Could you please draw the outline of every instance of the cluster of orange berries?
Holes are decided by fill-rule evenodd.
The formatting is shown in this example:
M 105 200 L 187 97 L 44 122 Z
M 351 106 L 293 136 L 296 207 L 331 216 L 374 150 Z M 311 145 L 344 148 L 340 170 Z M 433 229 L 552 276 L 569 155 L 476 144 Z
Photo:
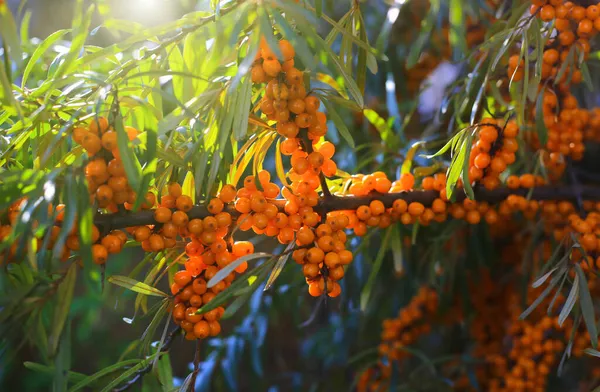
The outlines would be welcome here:
M 487 189 L 496 189 L 500 184 L 500 176 L 506 169 L 506 168 L 517 160 L 515 154 L 518 149 L 518 143 L 516 139 L 519 131 L 517 124 L 513 121 L 508 121 L 502 128 L 495 119 L 489 118 L 483 118 L 478 128 L 478 140 L 473 146 L 471 151 L 469 165 L 469 181 L 474 182 L 481 181 L 482 185 Z
M 89 158 L 85 168 L 85 172 L 92 201 L 96 202 L 98 207 L 116 213 L 118 205 L 122 205 L 131 210 L 138 196 L 130 187 L 125 173 L 125 169 L 119 153 L 117 141 L 117 133 L 110 126 L 108 120 L 104 117 L 99 117 L 91 122 L 88 127 L 77 127 L 72 130 L 72 139 L 84 148 Z M 149 209 L 155 205 L 156 199 L 153 193 L 149 192 L 141 208 Z M 134 128 L 127 126 L 126 131 L 130 141 L 136 140 L 139 132 Z
M 189 340 L 202 339 L 211 336 L 215 336 L 220 332 L 221 328 L 218 322 L 224 311 L 223 306 L 201 314 L 195 314 L 200 307 L 207 304 L 218 294 L 227 288 L 235 278 L 236 274 L 245 272 L 249 264 L 245 261 L 241 263 L 223 279 L 207 289 L 207 284 L 219 271 L 239 258 L 254 252 L 254 245 L 247 241 L 234 242 L 230 237 L 232 218 L 229 212 L 225 211 L 226 203 L 230 203 L 236 198 L 236 189 L 230 185 L 224 185 L 216 198 L 211 199 L 207 205 L 207 209 L 210 215 L 202 219 L 196 218 L 189 220 L 185 216 L 185 225 L 181 224 L 175 228 L 181 237 L 189 240 L 185 246 L 185 254 L 184 269 L 177 272 L 174 277 L 174 281 L 171 287 L 171 292 L 175 296 L 172 314 L 174 320 L 186 333 L 185 337 Z M 181 195 L 175 197 L 179 189 L 178 184 L 170 184 L 169 189 L 169 195 L 174 201 L 178 211 L 182 211 L 180 201 Z M 156 214 L 160 208 L 155 209 L 155 219 L 165 226 L 173 221 L 160 222 Z
M 575 160 L 582 160 L 585 148 L 584 143 L 588 136 L 594 138 L 600 129 L 600 118 L 594 122 L 595 126 L 590 123 L 591 118 L 589 110 L 579 108 L 578 100 L 568 92 L 559 92 L 558 96 L 562 97 L 559 105 L 557 93 L 546 91 L 543 99 L 544 121 L 548 131 L 548 140 L 545 148 L 551 153 L 557 153 L 561 154 L 550 161 L 558 161 L 560 157 L 570 157 Z M 560 112 L 556 113 L 557 106 L 560 106 Z M 538 143 L 534 143 L 534 147 L 539 147 Z
M 600 7 L 594 4 L 587 7 L 576 5 L 571 1 L 557 0 L 533 0 L 530 10 L 532 15 L 537 14 L 540 19 L 545 22 L 550 22 L 554 21 L 554 27 L 558 33 L 556 38 L 559 44 L 568 51 L 569 47 L 575 44 L 587 55 L 590 50 L 590 45 L 588 40 L 594 36 L 600 29 Z M 556 58 L 554 63 L 558 62 L 557 53 L 551 53 L 552 59 Z M 546 51 L 543 56 L 546 57 Z
M 384 320 L 382 325 L 381 342 L 378 348 L 380 359 L 375 367 L 370 368 L 361 375 L 356 389 L 361 392 L 385 390 L 392 371 L 393 363 L 404 359 L 410 355 L 404 348 L 411 345 L 424 335 L 431 331 L 431 319 L 438 311 L 438 293 L 433 289 L 426 287 L 421 287 L 416 295 L 407 306 L 400 310 L 397 318 Z
M 301 247 L 293 252 L 292 257 L 298 264 L 302 265 L 303 273 L 309 286 L 309 294 L 316 297 L 321 295 L 325 292 L 331 297 L 336 297 L 342 292 L 338 281 L 344 277 L 345 272 L 344 267 L 353 261 L 353 253 L 345 248 L 347 237 L 344 229 L 348 226 L 349 220 L 347 216 L 340 213 L 336 214 L 330 213 L 325 222 L 314 228 L 305 225 L 297 232 L 296 243 Z
M 569 91 L 570 85 L 580 83 L 583 79 L 581 70 L 576 68 L 580 57 L 587 58 L 590 52 L 590 41 L 597 33 L 600 28 L 600 6 L 593 4 L 586 8 L 570 1 L 558 0 L 533 0 L 530 12 L 545 22 L 552 22 L 557 34 L 549 40 L 541 58 L 542 63 L 541 76 L 546 81 L 558 78 L 555 90 L 548 89 L 543 91 L 543 111 L 545 124 L 548 129 L 548 141 L 545 147 L 550 153 L 560 153 L 560 155 L 546 157 L 546 161 L 554 169 L 558 166 L 558 170 L 551 170 L 553 177 L 560 175 L 563 157 L 569 156 L 575 160 L 582 160 L 584 152 L 583 140 L 594 140 L 600 129 L 600 119 L 590 122 L 593 112 L 579 108 L 577 100 Z M 516 81 L 521 80 L 524 74 L 524 61 L 516 54 L 509 58 L 508 75 Z M 533 140 L 534 147 L 540 148 L 535 134 Z M 573 64 L 565 64 L 566 60 Z
M 201 339 L 218 335 L 221 331 L 221 327 L 219 321 L 224 312 L 224 307 L 218 307 L 202 314 L 196 314 L 197 310 L 203 305 L 209 303 L 219 291 L 216 285 L 208 290 L 206 279 L 211 279 L 207 276 L 208 270 L 201 274 L 193 274 L 186 270 L 182 270 L 175 273 L 172 289 L 175 295 L 174 305 L 171 310 L 174 322 L 182 328 L 185 332 L 185 338 L 189 340 Z M 226 286 L 230 284 L 231 280 L 226 278 L 222 283 Z

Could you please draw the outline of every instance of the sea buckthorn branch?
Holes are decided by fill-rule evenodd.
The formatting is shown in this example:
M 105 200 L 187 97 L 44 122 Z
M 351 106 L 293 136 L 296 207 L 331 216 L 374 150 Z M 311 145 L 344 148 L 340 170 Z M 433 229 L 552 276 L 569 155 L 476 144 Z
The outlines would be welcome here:
M 490 190 L 480 187 L 474 188 L 475 200 L 495 204 L 505 200 L 510 195 L 516 195 L 539 201 L 547 200 L 564 201 L 575 201 L 580 197 L 584 200 L 600 201 L 600 186 L 590 185 L 582 185 L 575 189 L 571 186 L 551 185 L 545 185 L 529 189 L 524 188 L 512 189 L 503 187 Z M 332 195 L 320 198 L 319 205 L 326 212 L 349 210 L 354 210 L 361 206 L 366 206 L 375 200 L 381 201 L 385 207 L 390 208 L 395 200 L 403 200 L 408 203 L 415 202 L 421 203 L 426 207 L 430 207 L 436 198 L 439 198 L 439 192 L 432 190 L 415 190 L 415 191 L 380 194 L 374 194 L 366 196 L 342 196 Z M 117 214 L 98 214 L 94 221 L 95 225 L 110 230 L 129 227 L 155 224 L 154 210 L 143 210 L 136 212 Z M 206 206 L 202 205 L 196 205 L 187 212 L 190 219 L 198 219 L 207 217 L 211 215 Z M 457 193 L 455 202 L 462 202 L 468 197 L 463 193 Z M 285 200 L 277 199 L 272 201 L 282 210 Z M 239 214 L 233 206 L 228 206 L 224 209 L 234 215 Z
M 113 389 L 114 392 L 120 392 L 125 391 L 131 388 L 138 382 L 148 373 L 152 370 L 153 364 L 154 361 L 150 361 L 148 365 L 142 368 L 138 371 L 124 384 L 120 387 Z M 175 336 L 178 335 L 181 328 L 180 326 L 176 326 L 173 330 L 170 331 L 163 344 L 160 350 L 161 354 L 162 353 L 168 352 L 174 340 Z

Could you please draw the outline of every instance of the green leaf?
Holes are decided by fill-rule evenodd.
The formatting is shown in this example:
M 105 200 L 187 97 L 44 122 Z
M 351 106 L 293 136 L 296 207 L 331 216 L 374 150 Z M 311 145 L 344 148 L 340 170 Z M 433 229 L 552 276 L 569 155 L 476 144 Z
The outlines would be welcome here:
M 53 33 L 41 42 L 34 52 L 32 54 L 23 72 L 22 80 L 21 85 L 24 88 L 31 72 L 35 66 L 37 62 L 56 41 L 60 40 L 63 36 L 69 32 L 69 30 L 63 29 L 64 30 L 59 30 Z
M 222 319 L 227 319 L 233 316 L 251 297 L 253 293 L 252 292 L 248 292 L 248 293 L 238 297 L 232 302 L 228 305 L 222 317 Z
M 135 191 L 139 191 L 141 186 L 142 169 L 139 161 L 136 155 L 132 144 L 129 139 L 124 127 L 123 117 L 118 109 L 114 119 L 114 124 L 117 135 L 118 147 L 129 184 Z
M 598 349 L 598 333 L 595 318 L 594 304 L 593 303 L 585 275 L 579 263 L 575 263 L 575 268 L 576 272 L 579 277 L 580 289 L 580 302 L 581 312 L 588 332 L 591 340 L 591 344 L 594 349 Z
M 560 327 L 561 327 L 573 308 L 578 298 L 579 294 L 579 275 L 576 274 L 570 291 L 566 301 L 558 317 L 558 323 Z
M 182 194 L 188 196 L 192 199 L 192 203 L 195 204 L 196 202 L 195 185 L 194 176 L 192 171 L 188 171 L 184 179 L 182 187 Z
M 538 136 L 538 138 L 542 146 L 545 146 L 548 141 L 548 131 L 546 127 L 544 119 L 543 100 L 544 93 L 545 89 L 543 87 L 537 98 L 536 107 L 536 112 L 535 119 L 536 129 Z
M 49 345 L 51 355 L 55 355 L 57 351 L 65 323 L 68 317 L 72 301 L 76 281 L 77 265 L 73 262 L 69 267 L 62 281 L 58 287 L 56 298 L 56 304 L 52 324 L 51 333 L 49 337 Z
M 590 91 L 594 91 L 594 88 L 588 66 L 586 62 L 583 62 L 580 67 L 580 70 L 582 74 L 582 78 L 585 84 Z
M 156 288 L 144 283 L 128 277 L 119 275 L 115 275 L 108 278 L 108 282 L 112 283 L 138 293 L 146 295 L 164 297 L 168 297 L 168 295 L 162 291 Z
M 233 135 L 236 140 L 241 140 L 246 136 L 248 128 L 248 120 L 252 98 L 252 82 L 250 76 L 245 76 L 242 80 L 241 85 L 237 86 L 239 92 L 236 103 L 233 121 Z
M 337 112 L 332 104 L 327 100 L 323 99 L 323 102 L 327 109 L 329 116 L 334 123 L 339 134 L 344 138 L 351 148 L 355 148 L 355 144 L 354 140 L 342 118 Z
M 84 0 L 78 0 L 75 6 L 76 11 L 72 24 L 72 37 L 69 51 L 60 63 L 52 78 L 46 81 L 39 89 L 38 93 L 46 93 L 45 102 L 48 102 L 52 95 L 57 82 L 74 69 L 76 60 L 79 56 L 88 36 L 92 17 L 94 13 L 95 5 L 92 3 L 84 14 Z
M 465 158 L 464 156 L 462 171 L 461 176 L 464 188 L 466 194 L 469 199 L 474 200 L 475 198 L 471 183 L 469 176 L 469 164 L 472 145 L 472 135 L 469 135 L 466 139 L 464 147 L 465 153 Z
M 158 378 L 162 386 L 162 390 L 166 391 L 170 390 L 173 386 L 173 380 L 172 365 L 170 359 L 169 353 L 165 352 L 158 360 L 157 365 Z
M 60 391 L 67 391 L 68 381 L 67 373 L 71 366 L 71 322 L 68 322 L 65 327 L 64 330 L 60 336 L 60 343 L 58 347 L 58 351 L 56 357 L 54 358 L 55 370 L 53 382 L 53 391 L 57 392 Z
M 448 199 L 452 198 L 456 185 L 464 170 L 465 166 L 464 164 L 466 159 L 467 151 L 467 147 L 472 141 L 472 133 L 462 138 L 463 140 L 459 144 L 460 146 L 457 151 L 453 151 L 453 158 L 450 166 L 448 170 L 448 177 L 446 185 L 446 190 Z
M 306 38 L 312 40 L 315 44 L 316 48 L 323 52 L 323 55 L 319 57 L 321 62 L 333 72 L 337 73 L 343 80 L 345 86 L 348 90 L 354 101 L 362 108 L 364 107 L 364 102 L 362 94 L 358 86 L 352 77 L 347 72 L 339 57 L 332 50 L 318 34 L 312 25 L 306 23 L 306 20 L 305 23 L 298 23 L 296 27 L 303 33 Z M 295 8 L 291 4 L 285 3 L 291 8 Z
M 146 366 L 150 365 L 155 356 L 163 354 L 160 352 L 156 352 L 158 353 L 153 354 L 149 357 L 145 359 L 140 361 L 134 366 L 133 366 L 123 373 L 118 377 L 113 380 L 100 391 L 102 392 L 109 392 L 119 385 L 123 382 L 129 379 L 137 372 Z
M 386 231 L 384 236 L 380 247 L 374 262 L 366 284 L 365 285 L 361 293 L 360 301 L 360 305 L 361 311 L 365 311 L 367 307 L 371 294 L 373 288 L 378 274 L 381 268 L 384 257 L 388 249 L 388 244 L 391 234 L 393 226 L 390 226 Z
M 539 304 L 547 297 L 552 290 L 558 283 L 560 279 L 563 275 L 561 274 L 556 274 L 551 280 L 549 284 L 537 298 L 533 302 L 519 317 L 520 320 L 523 320 L 536 309 Z
M 21 44 L 19 37 L 15 20 L 8 5 L 0 3 L 0 36 L 5 43 L 5 48 L 7 48 L 9 52 L 4 54 L 4 56 L 8 56 L 18 65 L 20 65 L 22 61 L 22 55 Z
M 403 272 L 404 268 L 403 262 L 402 243 L 402 238 L 401 233 L 398 226 L 394 226 L 393 232 L 393 237 L 391 241 L 391 246 L 393 254 L 394 267 L 394 271 L 399 274 Z
M 22 363 L 26 368 L 37 372 L 51 376 L 54 376 L 55 372 L 55 368 L 50 366 L 28 361 Z M 67 374 L 67 378 L 72 382 L 78 382 L 88 377 L 87 375 L 78 372 L 68 371 Z
M 276 171 L 277 175 L 283 186 L 289 186 L 286 176 L 281 153 L 280 150 L 281 139 L 279 139 L 276 144 L 275 163 Z
M 291 251 L 296 244 L 292 241 L 285 250 L 283 254 L 279 257 L 268 278 L 263 291 L 270 289 L 281 273 L 291 253 Z
M 584 353 L 588 355 L 600 358 L 600 351 L 594 350 L 596 349 L 587 348 L 585 350 L 584 348 Z
M 273 264 L 276 258 L 271 258 L 252 270 L 246 272 L 235 280 L 228 288 L 218 294 L 209 302 L 201 307 L 195 314 L 203 314 L 220 306 L 234 296 L 246 294 L 256 288 L 265 279 L 269 269 Z
M 69 392 L 75 392 L 91 384 L 94 385 L 99 379 L 120 369 L 126 367 L 139 363 L 141 359 L 131 359 L 122 361 L 107 367 L 89 376 L 81 375 L 85 378 L 82 379 L 76 384 L 69 389 Z
M 466 38 L 466 23 L 464 14 L 465 6 L 463 0 L 449 0 L 448 10 L 449 8 L 449 21 L 450 25 L 449 32 L 449 41 L 452 48 L 453 60 L 457 61 L 462 60 L 463 55 L 468 52 Z
M 406 66 L 408 69 L 412 68 L 416 65 L 425 46 L 428 41 L 435 24 L 435 18 L 434 11 L 430 10 L 426 18 L 422 21 L 421 26 L 421 30 L 415 42 L 412 43 L 409 53 L 407 57 Z
M 251 260 L 273 256 L 272 254 L 263 252 L 255 253 L 243 256 L 235 260 L 217 272 L 207 283 L 207 287 L 210 288 L 214 286 L 224 279 L 240 265 L 244 262 Z

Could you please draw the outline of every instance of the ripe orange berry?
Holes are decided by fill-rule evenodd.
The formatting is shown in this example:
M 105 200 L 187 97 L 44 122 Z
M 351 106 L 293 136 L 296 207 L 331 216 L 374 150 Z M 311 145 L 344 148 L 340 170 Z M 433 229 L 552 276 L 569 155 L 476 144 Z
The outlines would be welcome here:
M 414 185 L 414 178 L 412 174 L 410 173 L 402 173 L 399 180 L 400 181 L 401 189 L 404 190 L 409 190 L 413 189 Z
M 162 236 L 157 234 L 153 234 L 148 238 L 150 248 L 151 250 L 156 252 L 164 249 L 165 248 L 165 244 L 164 240 Z
M 94 133 L 89 132 L 84 135 L 81 144 L 88 154 L 88 155 L 93 156 L 99 152 L 102 148 L 101 139 Z
M 297 242 L 301 245 L 307 245 L 313 242 L 315 237 L 314 233 L 310 227 L 304 226 L 303 225 L 298 231 L 296 235 Z
M 398 200 L 395 200 L 392 207 L 395 213 L 400 214 L 401 214 L 407 211 L 408 209 L 408 205 L 406 201 L 401 199 L 396 199 Z
M 266 82 L 267 78 L 266 74 L 263 69 L 261 65 L 254 65 L 251 70 L 251 79 L 253 83 L 257 84 L 261 84 Z
M 219 193 L 219 200 L 220 198 L 223 203 L 228 203 L 232 202 L 235 198 L 236 194 L 236 190 L 234 186 L 229 184 L 225 184 Z
M 106 150 L 112 150 L 116 148 L 117 148 L 117 133 L 113 131 L 108 131 L 103 134 L 101 139 L 102 145 Z
M 416 217 L 422 215 L 425 210 L 425 208 L 422 203 L 416 202 L 411 202 L 408 206 L 408 212 L 411 216 L 415 216 Z
M 293 68 L 286 72 L 286 80 L 289 84 L 293 85 L 297 85 L 303 82 L 304 77 L 304 73 L 296 68 Z M 299 98 L 303 99 L 305 94 L 303 95 L 299 94 L 295 91 L 293 94 L 295 98 Z
M 275 77 L 281 72 L 282 68 L 281 63 L 276 59 L 271 59 L 269 60 L 264 60 L 262 67 L 267 76 L 274 77 Z
M 186 212 L 192 209 L 193 204 L 192 200 L 189 196 L 185 195 L 181 195 L 176 198 L 176 208 L 181 211 Z
M 292 60 L 295 56 L 295 51 L 292 45 L 289 41 L 283 39 L 279 41 L 279 45 L 282 56 L 284 61 Z
M 357 217 L 361 220 L 365 221 L 369 219 L 371 216 L 371 211 L 369 207 L 367 206 L 361 206 L 357 208 L 356 213 Z
M 192 280 L 192 277 L 190 273 L 184 270 L 179 270 L 181 271 L 176 272 L 174 276 L 174 281 L 178 286 L 183 287 L 187 286 Z
M 185 227 L 188 225 L 189 221 L 188 215 L 185 212 L 181 211 L 177 211 L 172 214 L 171 220 L 174 225 L 178 227 Z
M 182 195 L 182 188 L 180 184 L 175 182 L 176 183 L 172 183 L 168 184 L 168 194 L 176 199 L 177 198 Z
M 477 154 L 474 160 L 474 164 L 477 168 L 482 169 L 484 169 L 488 167 L 491 161 L 490 156 L 489 154 L 485 153 L 481 153 Z
M 154 212 L 154 220 L 160 223 L 165 223 L 170 221 L 172 216 L 172 212 L 169 208 L 163 207 L 158 207 Z
M 305 112 L 305 104 L 304 100 L 300 98 L 295 98 L 297 99 L 290 100 L 288 103 L 288 107 L 290 111 L 291 112 L 298 115 Z
M 97 117 L 92 120 L 89 126 L 89 131 L 97 135 L 103 133 L 109 129 L 109 127 L 108 120 L 104 117 Z
M 480 221 L 481 217 L 479 211 L 475 210 L 469 210 L 466 215 L 466 219 L 469 224 L 478 224 Z
M 520 186 L 524 188 L 530 188 L 534 187 L 535 183 L 535 177 L 531 174 L 524 174 L 519 177 L 520 185 Z
M 491 126 L 483 126 L 479 132 L 479 133 L 480 140 L 491 144 L 492 143 L 496 140 L 498 136 L 498 132 L 495 127 Z
M 516 189 L 520 187 L 520 181 L 518 176 L 512 175 L 507 178 L 506 183 L 507 187 L 511 188 L 512 189 Z
M 211 330 L 208 322 L 203 320 L 200 320 L 194 324 L 193 331 L 194 336 L 199 339 L 203 339 L 208 337 L 210 334 Z
M 551 5 L 544 5 L 541 9 L 540 13 L 540 17 L 542 20 L 547 22 L 553 20 L 555 17 L 555 10 L 553 6 Z
M 584 7 L 580 6 L 574 6 L 570 11 L 570 18 L 576 21 L 580 21 L 585 18 L 586 14 L 586 10 Z
M 104 246 L 108 252 L 108 253 L 112 254 L 120 252 L 122 245 L 122 243 L 120 239 L 116 235 L 110 234 L 102 238 L 101 242 L 102 246 Z
M 543 55 L 543 59 L 544 63 L 551 65 L 553 65 L 557 63 L 559 59 L 559 54 L 557 50 L 555 49 L 548 49 L 544 51 Z
M 385 207 L 383 203 L 379 200 L 372 200 L 369 206 L 370 210 L 372 216 L 377 216 L 383 214 L 385 211 Z
M 92 245 L 92 255 L 94 263 L 100 265 L 105 263 L 108 257 L 108 251 L 106 247 L 100 244 L 96 244 Z
M 600 7 L 599 7 L 596 5 L 591 5 L 587 7 L 586 12 L 586 18 L 593 21 L 598 18 L 600 17 Z

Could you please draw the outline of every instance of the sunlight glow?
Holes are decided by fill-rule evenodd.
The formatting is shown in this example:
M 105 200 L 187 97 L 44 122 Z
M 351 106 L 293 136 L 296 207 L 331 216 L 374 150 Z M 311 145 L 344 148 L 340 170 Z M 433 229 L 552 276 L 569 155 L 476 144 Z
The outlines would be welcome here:
M 391 7 L 387 14 L 387 18 L 390 24 L 394 24 L 399 15 L 400 11 L 400 9 L 396 7 Z

